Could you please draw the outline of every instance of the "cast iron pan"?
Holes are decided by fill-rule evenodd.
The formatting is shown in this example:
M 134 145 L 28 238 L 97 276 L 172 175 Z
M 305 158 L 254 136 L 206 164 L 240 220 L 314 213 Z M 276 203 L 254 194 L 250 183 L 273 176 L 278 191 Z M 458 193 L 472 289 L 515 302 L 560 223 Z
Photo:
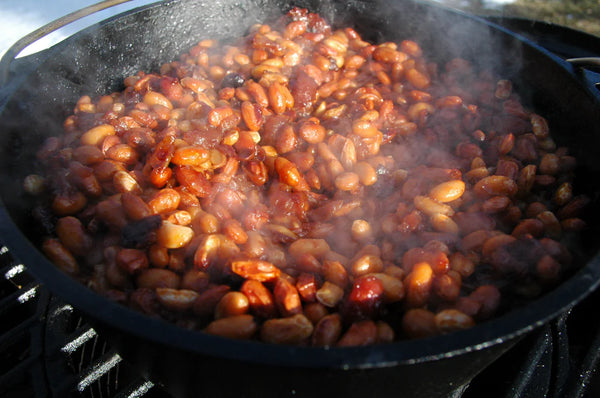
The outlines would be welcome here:
M 2 204 L 0 211 L 0 235 L 13 254 L 53 292 L 90 316 L 125 358 L 139 365 L 151 378 L 165 383 L 173 396 L 203 395 L 208 396 L 378 396 L 377 388 L 383 388 L 380 396 L 388 396 L 390 391 L 416 397 L 446 396 L 458 386 L 468 384 L 470 379 L 530 331 L 565 312 L 596 287 L 600 276 L 600 259 L 597 254 L 600 221 L 598 210 L 600 135 L 600 95 L 583 72 L 519 36 L 484 20 L 418 2 L 362 1 L 337 2 L 260 0 L 169 1 L 131 11 L 88 28 L 40 55 L 23 60 L 12 70 L 8 84 L 3 89 L 0 144 L 0 177 Z M 242 36 L 252 24 L 265 21 L 290 9 L 293 4 L 318 12 L 335 25 L 352 25 L 369 41 L 414 39 L 421 43 L 429 59 L 441 63 L 459 55 L 480 66 L 489 67 L 514 82 L 517 91 L 524 94 L 524 103 L 548 118 L 554 138 L 560 145 L 568 145 L 580 163 L 575 187 L 592 198 L 588 221 L 590 227 L 577 243 L 579 270 L 555 290 L 525 306 L 464 331 L 427 339 L 400 342 L 381 346 L 330 349 L 278 346 L 229 340 L 190 331 L 143 315 L 105 299 L 61 273 L 39 252 L 39 229 L 30 216 L 31 202 L 20 186 L 23 177 L 34 171 L 34 150 L 47 136 L 60 134 L 62 122 L 81 94 L 96 95 L 120 89 L 123 78 L 140 70 L 151 71 L 189 49 L 203 37 L 226 38 Z

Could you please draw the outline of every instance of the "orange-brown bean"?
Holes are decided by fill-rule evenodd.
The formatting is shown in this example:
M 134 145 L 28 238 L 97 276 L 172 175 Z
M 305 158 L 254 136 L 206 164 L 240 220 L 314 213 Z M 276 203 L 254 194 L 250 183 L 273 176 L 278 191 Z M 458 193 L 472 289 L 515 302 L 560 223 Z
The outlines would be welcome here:
M 263 260 L 236 260 L 231 262 L 231 271 L 247 279 L 255 280 L 261 282 L 273 281 L 278 279 L 281 273 L 280 269 L 271 263 Z
M 441 183 L 432 188 L 429 193 L 429 197 L 441 203 L 451 202 L 461 197 L 465 190 L 465 183 L 461 180 L 452 180 L 445 182 Z
M 241 286 L 240 290 L 248 299 L 250 311 L 255 315 L 262 318 L 274 318 L 277 314 L 277 310 L 272 293 L 259 281 L 248 279 Z
M 433 281 L 433 272 L 431 266 L 427 263 L 421 262 L 414 265 L 412 269 L 404 281 L 404 285 L 406 290 L 406 303 L 411 307 L 419 307 L 425 304 L 429 298 Z
M 346 268 L 338 261 L 329 261 L 327 260 L 323 262 L 322 273 L 325 280 L 343 288 L 347 286 L 349 282 L 349 277 L 347 273 Z
M 225 294 L 219 301 L 216 306 L 214 314 L 216 320 L 217 319 L 223 318 L 245 314 L 249 311 L 249 301 L 245 294 L 241 292 L 231 291 Z
M 180 201 L 180 195 L 176 190 L 169 188 L 164 189 L 160 190 L 149 200 L 148 205 L 154 214 L 161 214 L 168 213 L 174 211 L 178 208 Z
M 302 306 L 300 296 L 295 286 L 287 280 L 283 278 L 280 278 L 275 282 L 275 286 L 273 291 L 275 302 L 280 314 L 285 317 L 302 313 Z

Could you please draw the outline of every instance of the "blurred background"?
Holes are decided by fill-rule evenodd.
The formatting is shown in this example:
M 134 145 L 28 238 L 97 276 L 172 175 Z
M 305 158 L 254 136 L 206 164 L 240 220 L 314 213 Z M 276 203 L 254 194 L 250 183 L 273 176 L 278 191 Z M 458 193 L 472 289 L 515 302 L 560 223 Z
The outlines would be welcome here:
M 556 0 L 428 0 L 479 15 L 510 16 L 534 19 L 566 26 L 600 36 L 600 0 L 572 0 L 568 1 Z M 0 0 L 0 24 L 2 31 L 0 38 L 0 56 L 4 53 L 6 49 L 19 39 L 34 30 L 60 17 L 84 7 L 98 2 L 100 0 Z M 133 0 L 71 24 L 57 32 L 44 38 L 23 51 L 22 55 L 33 53 L 47 47 L 96 22 L 129 9 L 152 3 L 158 0 Z
M 485 15 L 498 15 L 528 18 L 566 26 L 600 36 L 600 0 L 571 0 L 567 1 L 559 0 L 441 0 L 436 2 L 440 3 L 476 14 Z

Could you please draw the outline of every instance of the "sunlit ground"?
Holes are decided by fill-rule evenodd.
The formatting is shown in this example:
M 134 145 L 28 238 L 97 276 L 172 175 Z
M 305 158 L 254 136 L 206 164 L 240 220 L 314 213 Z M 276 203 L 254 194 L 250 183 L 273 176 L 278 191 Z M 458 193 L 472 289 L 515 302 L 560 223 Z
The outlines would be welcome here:
M 569 1 L 555 0 L 437 0 L 437 2 L 477 14 L 486 15 L 500 15 L 529 18 L 566 26 L 600 36 L 600 0 L 573 0 Z
M 553 0 L 430 0 L 466 11 L 482 15 L 499 15 L 525 17 L 563 25 L 600 36 L 600 0 L 573 0 L 569 1 Z M 11 45 L 20 38 L 41 26 L 68 13 L 99 1 L 100 0 L 54 0 L 50 1 L 30 0 L 0 0 L 0 24 L 1 28 L 0 43 L 0 56 Z M 87 26 L 124 10 L 130 8 L 150 3 L 157 0 L 134 0 L 128 3 L 103 12 L 94 17 L 89 17 L 85 20 L 70 25 L 58 33 L 49 36 L 41 40 L 24 51 L 23 55 L 38 51 L 51 45 Z

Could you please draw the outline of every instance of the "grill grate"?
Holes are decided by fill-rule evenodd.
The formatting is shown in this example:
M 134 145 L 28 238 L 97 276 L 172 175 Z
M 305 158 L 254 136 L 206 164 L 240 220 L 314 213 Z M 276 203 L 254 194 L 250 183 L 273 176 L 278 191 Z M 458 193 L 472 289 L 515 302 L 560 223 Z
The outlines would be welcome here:
M 84 319 L 78 311 L 54 297 L 28 273 L 24 265 L 16 263 L 5 246 L 0 246 L 0 321 L 0 396 L 7 398 L 40 397 L 83 398 L 169 398 L 169 395 L 149 381 L 138 375 L 133 367 L 124 361 Z
M 0 396 L 8 398 L 37 397 L 82 398 L 172 398 L 167 392 L 142 376 L 128 363 L 100 336 L 77 310 L 53 296 L 29 274 L 24 266 L 15 262 L 6 248 L 0 245 L 0 370 Z M 453 394 L 453 398 L 474 398 L 484 395 L 491 398 L 532 398 L 536 397 L 567 398 L 590 398 L 599 396 L 596 370 L 600 357 L 600 320 L 588 315 L 594 313 L 600 301 L 600 291 L 596 293 L 552 324 L 545 325 L 536 333 L 530 335 L 475 378 L 469 386 L 460 388 Z

